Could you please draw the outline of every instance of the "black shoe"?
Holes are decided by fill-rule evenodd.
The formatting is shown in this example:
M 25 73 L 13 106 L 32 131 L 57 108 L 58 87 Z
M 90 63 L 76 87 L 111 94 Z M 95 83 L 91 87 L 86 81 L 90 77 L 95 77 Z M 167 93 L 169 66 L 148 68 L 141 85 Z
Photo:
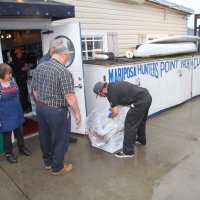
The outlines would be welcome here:
M 71 137 L 70 135 L 69 143 L 77 143 L 78 139 L 75 137 Z
M 31 156 L 32 154 L 25 146 L 24 148 L 19 150 L 19 153 L 27 156 Z
M 135 155 L 133 153 L 127 154 L 122 151 L 115 153 L 115 157 L 119 158 L 123 158 L 134 157 Z
M 17 163 L 17 160 L 15 156 L 11 153 L 9 154 L 7 154 L 6 157 L 7 161 L 8 161 L 13 164 Z

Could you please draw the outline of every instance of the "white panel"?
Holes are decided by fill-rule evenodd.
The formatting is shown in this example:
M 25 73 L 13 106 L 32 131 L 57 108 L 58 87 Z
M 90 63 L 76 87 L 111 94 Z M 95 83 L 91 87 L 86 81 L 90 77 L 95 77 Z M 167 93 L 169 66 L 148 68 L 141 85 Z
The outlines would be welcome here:
M 160 84 L 161 110 L 165 109 L 178 104 L 179 102 L 179 82 L 178 77 L 179 79 L 178 72 L 178 62 L 177 62 L 174 60 L 165 60 L 160 62 L 160 77 L 161 81 Z M 173 66 L 174 64 L 175 68 L 174 70 Z
M 93 65 L 85 64 L 84 67 L 84 81 L 85 85 L 86 103 L 87 115 L 88 115 L 95 109 L 100 112 L 101 111 L 105 109 L 110 107 L 108 102 L 107 99 L 108 98 L 101 97 L 96 95 L 93 91 L 94 84 L 100 81 L 104 81 L 104 77 L 106 77 L 106 68 L 103 66 Z M 106 81 L 108 81 L 107 79 Z
M 83 78 L 82 56 L 81 50 L 81 46 L 80 29 L 79 23 L 70 23 L 72 24 L 67 24 L 60 26 L 53 26 L 50 28 L 53 32 L 54 33 L 42 35 L 43 52 L 45 53 L 48 52 L 50 41 L 56 37 L 56 36 L 63 35 L 71 39 L 75 49 L 75 56 L 74 60 L 72 64 L 68 69 L 72 74 L 74 78 L 75 86 L 82 85 L 82 88 L 75 88 L 75 92 L 77 97 L 81 113 L 82 118 L 82 122 L 80 126 L 77 126 L 74 117 L 72 117 L 72 132 L 84 134 L 85 132 L 85 123 L 84 123 L 86 118 L 85 101 L 84 85 Z
M 191 98 L 191 68 L 191 61 L 192 57 L 184 57 L 176 58 L 172 59 L 167 59 L 160 62 L 160 74 L 161 78 L 160 87 L 161 105 L 161 109 L 170 108 L 168 107 L 174 106 L 183 102 Z
M 200 55 L 196 55 L 198 56 L 194 56 L 193 59 L 192 75 L 192 97 L 199 95 L 200 95 Z
M 141 62 L 140 67 L 143 68 L 143 72 L 140 76 L 140 86 L 148 89 L 148 90 L 152 97 L 152 102 L 151 106 L 149 110 L 149 115 L 150 115 L 157 112 L 161 109 L 160 100 L 161 99 L 160 94 L 160 82 L 158 64 L 157 62 L 151 62 L 147 63 L 142 63 Z M 147 70 L 148 69 L 146 73 L 144 69 L 145 69 L 148 64 Z M 139 65 L 138 66 L 139 68 Z
M 188 57 L 184 57 L 186 58 L 180 60 L 180 68 L 178 70 L 178 74 L 180 83 L 179 92 L 179 103 L 181 103 L 191 98 L 192 88 L 192 56 Z

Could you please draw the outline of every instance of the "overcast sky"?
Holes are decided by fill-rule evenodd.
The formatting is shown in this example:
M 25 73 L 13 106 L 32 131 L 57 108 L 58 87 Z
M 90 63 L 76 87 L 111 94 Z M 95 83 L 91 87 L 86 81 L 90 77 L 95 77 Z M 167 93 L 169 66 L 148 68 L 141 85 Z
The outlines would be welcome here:
M 193 9 L 195 12 L 195 14 L 200 14 L 200 0 L 167 0 L 169 1 L 177 4 L 182 5 L 189 8 Z M 192 14 L 188 21 L 188 27 L 193 28 L 194 28 L 194 17 Z

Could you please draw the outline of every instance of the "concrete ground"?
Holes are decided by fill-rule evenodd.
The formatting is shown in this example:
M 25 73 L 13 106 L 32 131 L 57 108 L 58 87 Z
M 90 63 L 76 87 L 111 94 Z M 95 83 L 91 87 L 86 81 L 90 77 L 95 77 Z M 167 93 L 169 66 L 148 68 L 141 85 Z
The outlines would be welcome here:
M 19 156 L 16 147 L 15 150 L 18 160 L 18 164 L 9 164 L 5 159 L 3 155 L 0 156 L 0 199 L 5 200 L 105 200 L 200 200 L 200 194 L 199 186 L 200 180 L 200 98 L 197 98 L 161 114 L 147 121 L 147 146 L 136 146 L 136 157 L 123 159 L 116 158 L 111 154 L 98 149 L 91 146 L 88 138 L 83 136 L 78 136 L 78 144 L 70 144 L 70 148 L 66 156 L 66 162 L 73 163 L 73 170 L 65 175 L 56 177 L 52 175 L 50 171 L 45 170 L 43 164 L 38 140 L 38 136 L 26 140 L 26 144 L 32 150 L 33 154 L 31 157 Z

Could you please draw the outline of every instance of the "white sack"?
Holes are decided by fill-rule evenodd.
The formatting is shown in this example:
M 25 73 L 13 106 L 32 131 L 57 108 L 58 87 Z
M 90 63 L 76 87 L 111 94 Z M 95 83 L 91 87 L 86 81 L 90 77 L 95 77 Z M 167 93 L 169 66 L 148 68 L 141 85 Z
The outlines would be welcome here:
M 108 117 L 109 112 L 107 109 L 101 112 L 101 113 L 94 110 L 91 112 L 87 118 L 86 123 L 86 132 L 89 136 L 90 139 L 93 146 L 98 147 L 104 147 L 105 145 L 109 145 L 111 146 L 112 141 L 116 140 L 116 138 L 122 138 L 121 140 L 123 140 L 123 137 L 124 131 L 123 133 L 124 127 L 124 122 L 127 111 L 127 110 L 128 109 L 123 107 L 119 109 L 119 113 L 118 116 L 112 119 Z M 122 143 L 123 141 L 121 141 L 121 145 Z M 108 147 L 109 146 L 105 147 L 108 148 Z

